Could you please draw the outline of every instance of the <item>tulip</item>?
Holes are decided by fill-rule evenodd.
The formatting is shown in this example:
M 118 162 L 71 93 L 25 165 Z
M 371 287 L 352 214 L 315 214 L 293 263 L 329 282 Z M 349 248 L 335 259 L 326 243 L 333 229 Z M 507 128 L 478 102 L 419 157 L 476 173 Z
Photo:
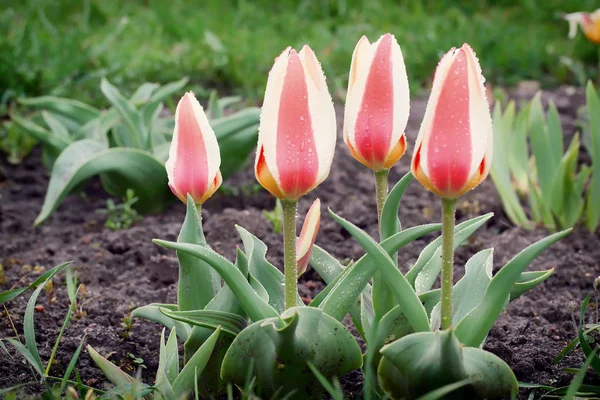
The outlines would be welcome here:
M 578 12 L 564 15 L 564 19 L 569 22 L 569 38 L 574 38 L 577 32 L 577 27 L 580 26 L 587 39 L 593 43 L 600 44 L 600 9 L 598 9 L 592 13 L 582 12 Z
M 442 268 L 441 291 L 441 313 L 442 327 L 447 330 L 452 326 L 452 297 L 454 246 L 453 241 L 456 201 L 458 197 L 479 184 L 487 176 L 491 166 L 493 149 L 492 122 L 481 70 L 478 60 L 471 47 L 465 44 L 459 49 L 452 48 L 440 61 L 435 72 L 432 90 L 416 142 L 411 167 L 413 175 L 420 181 L 423 186 L 441 197 L 442 209 Z
M 298 276 L 302 275 L 306 270 L 311 256 L 313 246 L 319 229 L 320 221 L 320 200 L 316 199 L 310 208 L 307 214 L 299 237 L 296 245 L 297 253 L 296 260 L 297 258 L 297 264 Z
M 328 176 L 334 152 L 336 140 L 336 119 L 333 105 L 320 64 L 310 47 L 304 46 L 299 53 L 288 47 L 279 56 L 269 74 L 261 116 L 255 166 L 256 178 L 262 186 L 279 199 L 295 201 L 316 187 Z
M 350 72 L 345 108 L 344 131 L 344 140 L 354 158 L 374 171 L 387 170 L 397 162 L 404 153 L 406 148 L 405 130 L 409 114 L 409 86 L 402 52 L 394 36 L 388 33 L 380 37 L 378 41 L 371 44 L 365 36 L 361 38 L 354 50 Z
M 218 188 L 222 182 L 221 174 L 219 169 L 221 160 L 218 143 L 215 134 L 210 125 L 202 107 L 192 92 L 188 92 L 182 97 L 177 106 L 175 116 L 175 126 L 168 159 L 165 165 L 171 190 L 180 200 L 186 203 L 188 193 L 196 205 L 202 205 Z
M 471 48 L 466 44 L 459 49 L 451 49 L 442 59 L 438 65 L 434 78 L 433 86 L 424 117 L 416 142 L 411 167 L 412 173 L 421 183 L 426 188 L 443 198 L 456 198 L 478 185 L 487 176 L 491 166 L 493 149 L 492 124 L 483 78 L 478 60 Z
M 316 187 L 328 176 L 334 152 L 336 140 L 336 119 L 333 105 L 320 64 L 310 47 L 304 46 L 299 53 L 287 47 L 276 60 L 269 74 L 262 109 L 255 165 L 255 175 L 260 184 L 281 201 L 283 214 L 284 264 L 285 286 L 285 307 L 289 308 L 296 305 L 298 268 L 296 253 L 296 211 L 298 199 Z

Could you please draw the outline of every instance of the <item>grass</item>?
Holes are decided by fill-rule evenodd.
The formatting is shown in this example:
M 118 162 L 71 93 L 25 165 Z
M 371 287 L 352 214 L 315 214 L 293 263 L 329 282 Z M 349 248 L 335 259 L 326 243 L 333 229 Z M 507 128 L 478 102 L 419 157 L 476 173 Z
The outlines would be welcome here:
M 563 55 L 585 62 L 591 72 L 597 64 L 597 48 L 580 36 L 571 42 L 567 37 L 567 23 L 560 18 L 562 13 L 582 10 L 593 11 L 598 0 L 454 1 L 450 7 L 444 0 L 416 1 L 372 0 L 303 0 L 299 1 L 235 0 L 172 1 L 152 0 L 113 1 L 89 0 L 4 0 L 0 15 L 0 104 L 6 105 L 12 97 L 48 94 L 68 96 L 102 105 L 103 100 L 97 91 L 98 77 L 106 74 L 118 87 L 133 88 L 145 81 L 169 82 L 187 74 L 195 84 L 241 94 L 253 101 L 259 101 L 274 58 L 288 45 L 298 48 L 305 43 L 310 44 L 323 64 L 332 91 L 343 98 L 352 51 L 361 35 L 366 34 L 371 40 L 388 31 L 394 33 L 403 49 L 409 76 L 414 89 L 426 86 L 441 55 L 451 47 L 469 42 L 480 57 L 485 74 L 494 83 L 510 86 L 523 79 L 537 79 L 547 86 L 574 81 L 568 69 L 558 61 Z

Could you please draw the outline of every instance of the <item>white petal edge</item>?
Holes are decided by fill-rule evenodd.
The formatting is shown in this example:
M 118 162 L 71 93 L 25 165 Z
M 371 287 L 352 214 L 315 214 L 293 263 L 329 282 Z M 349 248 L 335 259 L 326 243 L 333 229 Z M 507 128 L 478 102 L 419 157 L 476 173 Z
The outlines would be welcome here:
M 400 139 L 405 132 L 409 116 L 410 108 L 410 99 L 409 84 L 405 65 L 401 49 L 396 40 L 395 36 L 392 34 L 392 51 L 391 51 L 393 74 L 393 91 L 394 101 L 393 128 L 388 155 L 393 150 L 395 145 Z

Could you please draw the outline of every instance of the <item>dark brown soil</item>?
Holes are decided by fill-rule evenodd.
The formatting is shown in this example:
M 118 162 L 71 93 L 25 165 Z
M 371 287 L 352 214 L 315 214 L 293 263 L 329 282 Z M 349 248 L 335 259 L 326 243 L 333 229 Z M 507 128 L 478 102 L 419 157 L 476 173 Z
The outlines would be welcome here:
M 149 215 L 129 229 L 114 232 L 104 228 L 104 217 L 94 211 L 105 206 L 106 197 L 97 180 L 88 185 L 85 196 L 72 194 L 45 224 L 33 229 L 33 221 L 41 206 L 48 181 L 37 150 L 17 167 L 0 160 L 2 179 L 0 190 L 0 261 L 5 269 L 7 282 L 0 291 L 31 282 L 36 275 L 29 268 L 39 266 L 47 268 L 71 259 L 79 279 L 87 288 L 82 304 L 85 315 L 75 318 L 67 329 L 50 373 L 60 377 L 85 334 L 87 343 L 130 372 L 135 369 L 129 354 L 142 358 L 147 368 L 142 370 L 143 381 L 151 383 L 157 366 L 160 326 L 145 320 L 134 320 L 131 332 L 124 331 L 122 320 L 134 307 L 153 302 L 174 302 L 177 276 L 177 261 L 175 254 L 152 244 L 152 238 L 175 240 L 184 216 L 184 206 L 178 202 L 161 214 Z M 511 303 L 492 329 L 485 347 L 508 362 L 520 381 L 554 385 L 567 385 L 572 377 L 560 370 L 566 367 L 578 367 L 583 360 L 578 350 L 555 367 L 551 361 L 576 333 L 574 322 L 580 302 L 592 288 L 593 281 L 600 273 L 600 236 L 579 228 L 564 240 L 552 246 L 533 262 L 529 270 L 556 268 L 554 275 L 545 283 Z M 359 258 L 362 249 L 324 212 L 329 207 L 375 236 L 377 232 L 373 176 L 352 158 L 340 139 L 330 177 L 312 193 L 300 201 L 300 219 L 315 198 L 321 197 L 323 216 L 317 243 L 339 258 Z M 205 232 L 211 247 L 231 260 L 241 242 L 234 228 L 237 223 L 252 232 L 269 246 L 268 258 L 275 265 L 282 265 L 282 248 L 280 236 L 274 233 L 261 212 L 274 206 L 274 199 L 264 191 L 251 190 L 256 184 L 250 167 L 232 179 L 230 185 L 245 188 L 244 195 L 225 195 L 221 192 L 208 201 L 203 210 Z M 499 268 L 520 250 L 548 234 L 542 227 L 530 232 L 513 227 L 503 211 L 492 183 L 490 179 L 463 197 L 457 216 L 459 220 L 492 211 L 496 216 L 456 252 L 457 278 L 462 275 L 464 262 L 478 250 L 495 247 L 495 267 Z M 44 308 L 35 315 L 36 337 L 42 359 L 47 361 L 67 308 L 68 303 L 63 275 L 54 279 L 54 300 L 51 304 L 43 293 L 37 302 Z M 414 181 L 403 199 L 400 216 L 404 227 L 439 221 L 440 215 L 437 199 Z M 0 349 L 0 388 L 33 380 L 29 369 L 19 353 L 11 351 L 11 357 Z M 574 132 L 577 107 L 583 103 L 581 91 L 560 90 L 543 96 L 554 98 L 564 119 L 564 126 L 568 136 Z M 101 388 L 106 387 L 106 381 L 85 351 L 76 366 L 85 384 Z M 323 287 L 322 280 L 310 269 L 302 278 L 299 289 L 303 296 L 313 298 Z M 22 334 L 23 315 L 29 293 L 5 305 L 18 332 Z M 399 255 L 401 266 L 411 265 L 432 237 L 425 237 L 407 246 Z M 414 142 L 425 106 L 423 99 L 412 103 L 411 120 L 407 129 L 409 144 Z M 348 395 L 360 393 L 363 375 L 355 371 L 350 379 L 342 380 Z M 396 182 L 408 169 L 412 148 L 391 173 L 391 183 Z M 6 313 L 0 308 L 0 338 L 15 337 Z M 586 380 L 597 384 L 598 378 L 589 373 Z M 528 390 L 521 390 L 520 397 L 527 398 Z

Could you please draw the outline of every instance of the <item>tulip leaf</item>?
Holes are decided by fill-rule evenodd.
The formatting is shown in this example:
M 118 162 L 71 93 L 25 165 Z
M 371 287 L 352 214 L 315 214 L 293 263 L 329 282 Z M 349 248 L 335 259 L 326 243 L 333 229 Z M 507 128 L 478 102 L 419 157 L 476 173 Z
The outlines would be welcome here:
M 88 344 L 87 348 L 91 358 L 100 369 L 109 381 L 117 387 L 127 386 L 134 382 L 134 379 L 119 368 L 107 359 L 101 355 Z
M 171 385 L 179 373 L 179 358 L 176 337 L 176 329 L 171 330 L 167 341 L 165 343 L 165 328 L 161 333 L 159 356 L 159 362 L 155 382 L 155 387 L 162 393 L 173 391 Z M 174 393 L 172 393 L 174 398 Z
M 178 399 L 184 397 L 192 392 L 195 386 L 196 376 L 199 376 L 206 367 L 212 354 L 218 339 L 220 332 L 220 328 L 217 328 L 214 332 L 202 345 L 186 364 L 173 382 L 172 387 Z
M 97 109 L 77 100 L 70 99 L 51 96 L 40 96 L 42 97 L 28 98 L 20 98 L 18 103 L 28 106 L 41 109 L 46 109 L 75 121 L 81 124 L 87 123 L 100 116 L 101 112 Z
M 178 306 L 174 304 L 153 303 L 140 307 L 139 307 L 132 311 L 131 317 L 144 318 L 160 324 L 169 329 L 176 329 L 177 336 L 184 342 L 188 339 L 191 328 L 186 324 L 168 317 L 159 310 L 164 309 L 172 311 L 178 311 Z
M 127 148 L 114 148 L 108 149 L 99 142 L 88 139 L 84 139 L 71 144 L 61 153 L 53 167 L 48 188 L 42 209 L 35 221 L 36 226 L 41 223 L 53 212 L 68 193 L 87 179 L 101 173 L 112 173 L 119 179 L 123 185 L 134 190 L 140 201 L 135 205 L 145 212 L 160 210 L 172 198 L 166 189 L 167 177 L 165 167 L 149 153 L 137 149 Z
M 592 81 L 589 81 L 586 88 L 586 93 L 589 124 L 589 140 L 588 151 L 592 160 L 592 168 L 590 184 L 587 191 L 586 202 L 585 224 L 588 229 L 594 233 L 600 221 L 600 98 L 594 87 Z
M 393 188 L 390 192 L 387 197 L 382 211 L 380 228 L 382 241 L 401 231 L 402 230 L 400 221 L 398 217 L 400 203 L 405 190 L 413 179 L 412 173 L 408 172 Z
M 57 154 L 64 150 L 71 142 L 69 139 L 56 135 L 52 132 L 30 120 L 21 117 L 13 113 L 10 114 L 11 120 L 29 135 L 49 147 L 51 151 L 56 152 Z
M 309 307 L 293 307 L 283 312 L 280 316 L 256 322 L 244 329 L 234 340 L 223 361 L 221 374 L 224 379 L 241 387 L 247 382 L 247 376 L 256 377 L 257 394 L 262 398 L 277 398 L 276 394 L 284 387 L 286 392 L 296 391 L 289 399 L 306 399 L 315 397 L 322 389 L 320 385 L 315 385 L 315 379 L 308 364 L 309 362 L 327 379 L 336 376 L 340 377 L 361 366 L 362 360 L 360 348 L 353 337 L 342 324 L 329 316 L 320 309 Z M 244 365 L 251 366 L 252 370 L 245 370 Z
M 180 311 L 197 310 L 202 310 L 213 298 L 221 288 L 221 278 L 217 272 L 213 269 L 204 261 L 185 252 L 177 252 L 177 256 L 179 261 L 179 276 L 177 290 L 177 303 Z M 195 204 L 190 194 L 187 194 L 187 207 L 185 219 L 179 234 L 177 242 L 182 243 L 198 244 L 205 247 L 209 247 L 206 241 L 203 230 L 202 225 L 201 211 Z
M 190 325 L 205 327 L 215 329 L 219 326 L 221 326 L 222 331 L 235 336 L 241 332 L 247 325 L 246 319 L 238 315 L 226 312 L 213 310 L 170 311 L 161 308 L 161 312 L 172 319 L 184 322 Z
M 236 226 L 238 233 L 242 239 L 246 256 L 248 260 L 248 268 L 251 275 L 264 287 L 268 294 L 269 303 L 279 314 L 285 309 L 284 298 L 284 275 L 266 259 L 267 246 L 256 237 L 241 226 Z M 296 295 L 296 305 L 302 305 L 303 303 L 300 297 Z
M 552 244 L 566 236 L 572 229 L 568 229 L 549 236 L 527 247 L 506 264 L 492 279 L 481 302 L 468 314 L 459 322 L 456 328 L 456 334 L 460 341 L 467 346 L 477 347 L 482 344 L 489 331 L 504 308 L 510 296 L 514 284 L 520 277 L 525 268 L 544 250 Z
M 465 266 L 465 275 L 454 285 L 452 305 L 453 309 L 452 320 L 454 326 L 466 315 L 476 307 L 481 301 L 492 278 L 493 258 L 493 249 L 487 249 L 479 252 L 469 259 Z M 441 306 L 439 302 L 432 312 L 430 320 L 431 330 L 434 331 L 439 329 L 441 323 L 440 308 Z
M 452 330 L 412 333 L 384 347 L 381 351 L 383 358 L 378 369 L 380 383 L 386 394 L 393 399 L 408 398 L 417 398 L 440 388 L 468 380 L 468 385 L 463 385 L 447 395 L 447 399 L 481 398 L 494 399 L 510 397 L 519 388 L 516 379 L 509 366 L 498 357 L 481 349 L 463 347 L 457 339 Z
M 441 269 L 441 236 L 430 243 L 420 254 L 416 262 L 411 268 L 406 275 L 406 279 L 411 283 L 418 293 L 422 293 L 430 290 Z M 456 225 L 454 229 L 454 249 L 458 247 L 480 227 L 492 217 L 494 213 L 489 213 Z
M 513 285 L 510 295 L 510 302 L 522 294 L 530 290 L 550 277 L 553 273 L 554 269 L 543 271 L 539 271 L 525 272 L 521 273 L 520 277 Z
M 0 304 L 4 303 L 11 300 L 16 297 L 23 293 L 29 289 L 32 289 L 44 284 L 55 275 L 65 269 L 72 262 L 66 262 L 50 269 L 41 275 L 34 281 L 30 285 L 20 288 L 10 290 L 4 292 L 0 292 Z
M 155 239 L 154 243 L 166 248 L 186 252 L 205 261 L 215 269 L 235 294 L 240 304 L 252 320 L 257 321 L 267 318 L 278 316 L 277 312 L 254 291 L 247 278 L 242 274 L 238 268 L 226 259 L 210 249 L 197 245 L 171 242 Z
M 377 270 L 376 262 L 373 256 L 366 254 L 353 265 L 345 268 L 339 279 L 333 282 L 324 289 L 312 302 L 316 304 L 328 314 L 341 321 L 345 316 L 364 290 L 369 281 Z M 430 224 L 410 228 L 396 234 L 382 242 L 381 246 L 389 254 L 393 254 L 405 245 L 422 236 L 440 229 L 441 224 Z
M 337 222 L 352 235 L 361 246 L 373 259 L 383 277 L 389 285 L 395 300 L 398 302 L 411 326 L 416 332 L 429 330 L 429 322 L 425 310 L 416 293 L 413 289 L 410 284 L 398 269 L 384 248 L 383 248 L 368 235 L 353 224 L 330 211 L 330 213 Z

